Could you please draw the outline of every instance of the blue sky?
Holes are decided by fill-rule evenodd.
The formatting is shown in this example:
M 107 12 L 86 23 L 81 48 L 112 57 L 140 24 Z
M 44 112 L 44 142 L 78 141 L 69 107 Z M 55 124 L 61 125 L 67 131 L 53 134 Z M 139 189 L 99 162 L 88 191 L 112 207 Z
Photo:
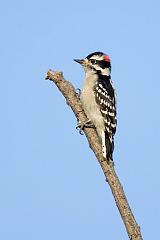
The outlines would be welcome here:
M 84 75 L 79 65 L 73 62 L 73 58 L 81 58 L 95 51 L 102 51 L 110 55 L 112 62 L 112 78 L 117 91 L 118 111 L 118 126 L 115 141 L 115 149 L 114 158 L 116 170 L 122 183 L 132 209 L 139 224 L 145 240 L 156 239 L 160 234 L 159 222 L 160 212 L 159 170 L 160 166 L 159 156 L 160 114 L 159 107 L 160 97 L 159 93 L 160 85 L 159 77 L 160 35 L 159 28 L 160 16 L 159 11 L 160 5 L 158 0 L 146 1 L 124 1 L 84 1 L 61 1 L 19 1 L 2 1 L 0 11 L 1 38 L 0 53 L 1 77 L 1 143 L 0 178 L 0 239 L 7 240 L 34 240 L 53 239 L 60 240 L 64 239 L 71 240 L 90 239 L 95 240 L 105 238 L 112 240 L 119 239 L 128 239 L 126 232 L 109 188 L 105 181 L 103 174 L 93 154 L 89 148 L 85 137 L 78 134 L 75 128 L 76 124 L 76 119 L 62 96 L 51 82 L 44 80 L 46 73 L 49 68 L 63 71 L 65 78 L 71 81 L 75 87 L 81 87 Z

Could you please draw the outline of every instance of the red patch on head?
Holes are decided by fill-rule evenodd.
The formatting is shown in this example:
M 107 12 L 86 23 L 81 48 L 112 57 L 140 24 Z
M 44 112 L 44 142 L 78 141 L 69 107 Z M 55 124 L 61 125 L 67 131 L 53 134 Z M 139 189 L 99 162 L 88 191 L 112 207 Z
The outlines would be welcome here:
M 104 55 L 104 60 L 108 62 L 110 62 L 110 59 L 108 55 Z

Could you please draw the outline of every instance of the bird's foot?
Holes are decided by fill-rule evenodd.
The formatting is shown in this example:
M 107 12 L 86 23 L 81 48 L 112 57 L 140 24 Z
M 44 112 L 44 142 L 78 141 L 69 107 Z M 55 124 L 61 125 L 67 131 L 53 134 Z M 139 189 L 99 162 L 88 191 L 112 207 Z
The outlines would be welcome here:
M 92 120 L 88 120 L 83 122 L 78 122 L 77 126 L 76 127 L 77 130 L 79 127 L 79 132 L 82 136 L 83 135 L 82 130 L 83 132 L 84 127 L 91 128 L 95 128 L 95 127 L 91 121 Z
M 78 87 L 75 91 L 76 91 L 76 96 L 79 100 L 80 99 L 81 91 Z

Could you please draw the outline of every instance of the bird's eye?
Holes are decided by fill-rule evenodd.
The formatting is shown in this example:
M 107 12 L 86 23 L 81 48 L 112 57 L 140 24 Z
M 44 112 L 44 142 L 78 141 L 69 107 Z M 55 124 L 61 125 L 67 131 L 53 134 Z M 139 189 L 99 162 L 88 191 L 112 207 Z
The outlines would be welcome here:
M 96 64 L 98 62 L 96 60 L 92 59 L 91 62 L 92 64 Z

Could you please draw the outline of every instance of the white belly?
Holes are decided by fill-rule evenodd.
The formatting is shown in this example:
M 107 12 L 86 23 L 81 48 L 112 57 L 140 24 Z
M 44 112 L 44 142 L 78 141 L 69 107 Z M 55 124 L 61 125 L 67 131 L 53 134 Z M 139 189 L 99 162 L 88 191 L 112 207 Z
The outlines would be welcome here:
M 102 115 L 101 114 L 100 109 L 95 100 L 95 96 L 93 88 L 95 84 L 96 80 L 96 75 L 92 75 L 92 76 L 87 78 L 84 83 L 82 90 L 81 96 L 81 100 L 83 108 L 88 118 L 89 119 L 90 119 L 95 126 L 99 137 L 101 137 L 102 131 L 106 130 L 105 129 L 105 127 Z

